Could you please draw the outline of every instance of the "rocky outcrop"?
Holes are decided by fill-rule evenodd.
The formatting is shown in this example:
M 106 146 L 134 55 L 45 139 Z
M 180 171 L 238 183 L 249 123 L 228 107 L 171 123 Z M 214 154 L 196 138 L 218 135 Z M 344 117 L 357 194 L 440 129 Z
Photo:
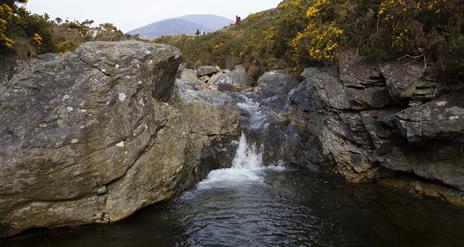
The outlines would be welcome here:
M 271 96 L 279 94 L 289 94 L 287 93 L 299 83 L 291 76 L 286 74 L 281 70 L 277 70 L 275 71 L 270 71 L 265 73 L 258 79 L 257 84 L 258 88 L 267 96 Z
M 248 139 L 257 144 L 264 152 L 264 163 L 268 165 L 280 163 L 303 165 L 320 172 L 334 170 L 353 182 L 380 180 L 382 184 L 398 187 L 415 186 L 407 189 L 434 196 L 439 195 L 453 203 L 464 205 L 464 187 L 463 171 L 464 157 L 464 127 L 463 116 L 464 102 L 456 91 L 448 92 L 435 80 L 431 77 L 423 64 L 404 60 L 386 63 L 367 62 L 361 57 L 352 52 L 347 52 L 341 56 L 338 67 L 308 68 L 301 73 L 302 82 L 280 70 L 267 72 L 259 78 L 253 90 L 237 90 L 236 86 L 216 88 L 222 91 L 227 91 L 242 109 L 241 126 Z M 225 71 L 212 75 L 207 84 L 212 81 L 212 85 L 230 85 L 226 83 L 215 83 L 230 72 Z
M 464 99 L 461 95 L 451 94 L 430 102 L 417 106 L 408 108 L 398 113 L 396 116 L 397 125 L 403 135 L 409 143 L 416 143 L 425 142 L 428 140 L 458 140 L 464 136 Z
M 390 179 L 383 184 L 392 184 L 399 177 L 408 176 L 424 183 L 430 182 L 434 184 L 433 195 L 437 195 L 440 188 L 445 188 L 441 196 L 456 204 L 464 204 L 464 200 L 456 200 L 456 194 L 464 195 L 463 171 L 464 167 L 464 123 L 462 119 L 464 112 L 464 102 L 458 93 L 448 93 L 440 89 L 438 83 L 428 78 L 420 65 L 412 62 L 401 62 L 386 64 L 368 64 L 361 58 L 352 54 L 341 59 L 339 68 L 308 68 L 300 75 L 305 79 L 296 88 L 290 91 L 291 111 L 305 113 L 310 132 L 318 139 L 312 153 L 311 161 L 321 160 L 335 165 L 335 170 L 354 182 L 367 181 L 374 179 Z M 411 185 L 411 182 L 398 182 L 402 185 Z M 433 190 L 419 190 L 423 193 Z M 449 192 L 454 189 L 455 193 Z
M 176 82 L 182 87 L 188 88 L 194 90 L 207 90 L 211 89 L 215 90 L 231 92 L 236 91 L 242 91 L 248 89 L 255 84 L 252 79 L 247 73 L 245 67 L 242 65 L 236 65 L 232 71 L 226 69 L 222 71 L 219 67 L 209 66 L 205 66 L 201 67 L 197 70 L 186 69 L 181 67 L 179 70 L 179 75 Z
M 210 76 L 218 72 L 219 70 L 217 67 L 213 66 L 203 66 L 199 68 L 198 68 L 197 72 L 197 76 L 199 77 L 206 76 Z
M 236 106 L 225 101 L 213 101 L 214 95 L 185 99 L 184 92 L 175 90 L 175 76 L 180 60 L 179 50 L 169 46 L 130 41 L 120 42 L 95 42 L 84 44 L 73 53 L 35 61 L 0 87 L 0 166 L 0 235 L 7 236 L 30 228 L 41 227 L 54 227 L 95 223 L 106 223 L 121 220 L 142 207 L 171 198 L 175 194 L 197 181 L 213 166 L 221 162 L 216 159 L 227 159 L 227 145 L 238 136 L 239 112 Z
M 248 87 L 252 86 L 254 82 L 253 81 L 251 77 L 249 77 L 244 66 L 242 65 L 238 65 L 231 71 L 225 71 L 217 74 L 213 76 L 209 79 L 209 83 L 213 84 L 214 85 L 230 85 L 236 87 Z

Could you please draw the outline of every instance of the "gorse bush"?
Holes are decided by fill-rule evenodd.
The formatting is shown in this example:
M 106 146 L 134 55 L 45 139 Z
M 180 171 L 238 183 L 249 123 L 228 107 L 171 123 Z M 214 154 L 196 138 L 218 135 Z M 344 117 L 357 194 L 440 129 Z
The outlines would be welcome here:
M 459 0 L 285 0 L 275 9 L 251 15 L 238 25 L 232 25 L 217 32 L 201 36 L 190 36 L 186 35 L 160 38 L 156 42 L 169 43 L 181 49 L 187 66 L 196 67 L 206 64 L 213 64 L 229 68 L 241 62 L 248 66 L 251 75 L 256 76 L 266 70 L 284 68 L 296 72 L 307 66 L 330 64 L 336 62 L 338 55 L 348 49 L 356 50 L 360 54 L 368 59 L 376 61 L 386 61 L 404 58 L 415 59 L 436 74 L 451 79 L 463 79 L 464 73 L 464 1 Z M 23 5 L 28 0 L 2 0 L 0 6 L 0 53 L 12 52 L 22 55 L 26 55 L 49 52 L 64 52 L 71 51 L 84 42 L 95 40 L 120 40 L 126 37 L 112 24 L 93 25 L 93 21 L 64 21 L 60 19 L 50 20 L 47 15 L 37 15 L 28 13 Z
M 12 48 L 15 43 L 13 39 L 8 35 L 8 30 L 11 26 L 14 21 L 23 17 L 26 12 L 24 8 L 17 5 L 17 3 L 26 3 L 28 0 L 2 0 L 0 3 L 0 46 L 8 48 Z
M 238 26 L 233 26 L 209 35 L 197 37 L 190 36 L 164 37 L 157 41 L 175 45 L 183 51 L 186 63 L 191 66 L 197 66 L 203 64 L 215 64 L 228 67 L 236 63 L 258 66 L 262 70 L 277 68 L 292 68 L 297 70 L 306 66 L 327 64 L 335 62 L 339 53 L 347 49 L 353 49 L 368 59 L 378 61 L 387 61 L 407 57 L 422 62 L 429 68 L 434 69 L 437 74 L 451 78 L 462 78 L 464 69 L 464 1 L 460 0 L 292 0 L 285 0 L 274 10 L 251 15 Z
M 63 20 L 59 18 L 51 20 L 47 14 L 41 15 L 31 14 L 23 7 L 27 0 L 2 0 L 0 6 L 0 54 L 7 54 L 12 53 L 24 57 L 36 54 L 51 52 L 60 53 L 71 51 L 84 42 L 96 40 L 117 41 L 125 38 L 124 34 L 113 25 L 109 23 L 93 26 L 93 21 L 87 20 L 82 22 L 76 21 Z
M 382 61 L 396 59 L 406 56 L 412 58 L 422 59 L 428 64 L 434 66 L 438 73 L 460 77 L 464 68 L 464 56 L 462 52 L 464 48 L 464 2 L 460 0 L 363 0 L 359 1 L 345 0 L 316 0 L 312 1 L 296 0 L 283 1 L 279 7 L 287 17 L 290 12 L 306 19 L 305 27 L 301 26 L 292 42 L 292 47 L 295 51 L 296 62 L 301 62 L 308 59 L 323 62 L 330 62 L 334 60 L 338 51 L 352 48 L 356 49 L 364 56 L 370 59 Z M 293 22 L 297 25 L 301 23 Z

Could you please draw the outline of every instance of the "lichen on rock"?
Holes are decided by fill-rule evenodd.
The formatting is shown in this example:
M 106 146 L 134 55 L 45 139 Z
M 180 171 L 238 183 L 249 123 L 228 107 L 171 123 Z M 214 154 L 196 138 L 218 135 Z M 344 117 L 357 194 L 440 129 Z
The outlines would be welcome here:
M 30 228 L 43 227 L 53 227 L 118 221 L 130 215 L 142 207 L 168 199 L 200 178 L 201 174 L 196 174 L 195 170 L 202 169 L 202 151 L 207 149 L 214 143 L 229 142 L 238 136 L 238 110 L 231 105 L 210 105 L 206 109 L 201 101 L 187 101 L 177 100 L 174 83 L 181 55 L 177 49 L 167 45 L 145 43 L 134 41 L 118 42 L 92 42 L 84 44 L 73 53 L 68 53 L 49 60 L 35 60 L 5 83 L 0 99 L 0 135 L 2 139 L 0 147 L 0 218 L 3 235 L 10 235 Z M 226 108 L 229 118 L 223 118 L 221 114 Z

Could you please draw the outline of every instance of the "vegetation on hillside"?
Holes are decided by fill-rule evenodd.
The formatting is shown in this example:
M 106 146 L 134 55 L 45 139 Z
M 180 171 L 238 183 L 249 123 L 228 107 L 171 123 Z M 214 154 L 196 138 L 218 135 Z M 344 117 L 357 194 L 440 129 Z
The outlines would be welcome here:
M 239 25 L 228 27 L 218 32 L 199 37 L 189 36 L 163 37 L 156 41 L 169 43 L 181 49 L 184 54 L 185 64 L 193 67 L 205 64 L 217 64 L 226 68 L 238 63 L 246 63 L 252 71 L 280 68 L 300 69 L 306 66 L 333 63 L 340 52 L 349 49 L 354 49 L 369 59 L 378 61 L 393 60 L 406 57 L 423 62 L 430 68 L 434 68 L 438 74 L 456 78 L 464 78 L 464 2 L 459 0 L 314 0 L 285 0 L 276 9 L 251 15 Z
M 0 54 L 14 54 L 23 57 L 27 57 L 31 55 L 51 52 L 56 53 L 62 53 L 73 50 L 83 42 L 95 40 L 103 40 L 114 41 L 124 39 L 124 34 L 113 25 L 108 23 L 97 26 L 92 26 L 93 22 L 89 20 L 81 22 L 75 21 L 63 20 L 59 18 L 51 20 L 47 14 L 43 15 L 32 14 L 27 11 L 24 6 L 27 0 L 2 0 L 0 6 Z

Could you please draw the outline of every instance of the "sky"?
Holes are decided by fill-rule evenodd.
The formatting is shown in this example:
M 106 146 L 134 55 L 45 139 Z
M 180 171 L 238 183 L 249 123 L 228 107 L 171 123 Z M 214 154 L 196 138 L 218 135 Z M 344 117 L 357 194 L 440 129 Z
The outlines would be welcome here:
M 192 14 L 216 14 L 234 20 L 236 14 L 244 18 L 250 14 L 276 7 L 281 0 L 29 0 L 26 8 L 33 13 L 41 14 L 47 13 L 53 18 L 59 17 L 63 19 L 78 20 L 92 19 L 98 24 L 108 22 L 112 23 L 125 32 L 158 21 L 169 18 Z

